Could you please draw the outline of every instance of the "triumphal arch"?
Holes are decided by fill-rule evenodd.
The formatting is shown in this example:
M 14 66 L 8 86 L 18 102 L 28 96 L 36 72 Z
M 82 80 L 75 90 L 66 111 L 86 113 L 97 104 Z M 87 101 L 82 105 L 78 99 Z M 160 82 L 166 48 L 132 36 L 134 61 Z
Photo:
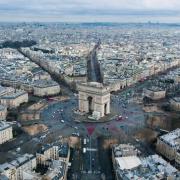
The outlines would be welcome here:
M 100 115 L 100 117 L 102 117 L 110 113 L 110 87 L 101 83 L 95 82 L 88 82 L 86 83 L 78 84 L 77 88 L 79 92 L 79 111 L 84 112 L 91 114 L 92 114 L 95 112 L 99 113 Z

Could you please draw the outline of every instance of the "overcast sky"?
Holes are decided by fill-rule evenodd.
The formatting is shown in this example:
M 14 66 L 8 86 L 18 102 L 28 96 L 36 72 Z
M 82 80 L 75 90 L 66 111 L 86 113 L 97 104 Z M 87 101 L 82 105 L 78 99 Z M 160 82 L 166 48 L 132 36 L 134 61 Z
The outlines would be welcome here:
M 145 22 L 149 21 L 156 22 L 173 22 L 180 23 L 180 0 L 0 0 L 0 21 L 39 21 L 72 22 Z

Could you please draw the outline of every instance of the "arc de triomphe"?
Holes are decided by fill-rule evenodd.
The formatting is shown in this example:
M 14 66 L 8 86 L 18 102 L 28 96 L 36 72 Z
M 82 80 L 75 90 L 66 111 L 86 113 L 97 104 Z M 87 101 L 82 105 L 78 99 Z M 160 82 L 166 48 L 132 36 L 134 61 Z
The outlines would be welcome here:
M 110 87 L 97 82 L 86 82 L 88 83 L 83 83 L 78 85 L 79 97 L 79 110 L 82 112 L 90 113 L 91 114 L 94 112 L 99 112 L 101 117 L 105 116 L 105 115 L 110 113 Z

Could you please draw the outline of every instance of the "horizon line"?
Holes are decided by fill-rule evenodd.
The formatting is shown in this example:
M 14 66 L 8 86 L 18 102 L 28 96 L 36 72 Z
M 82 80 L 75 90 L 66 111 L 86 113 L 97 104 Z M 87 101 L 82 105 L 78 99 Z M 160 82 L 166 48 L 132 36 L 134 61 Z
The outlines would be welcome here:
M 60 23 L 75 24 L 82 24 L 84 23 L 89 24 L 104 23 L 102 24 L 106 23 L 109 24 L 107 23 L 112 24 L 157 24 L 155 25 L 160 24 L 175 24 L 180 25 L 180 22 L 161 22 L 157 21 L 155 22 L 151 21 L 141 22 L 134 22 L 128 21 L 130 22 L 111 21 L 24 21 L 20 20 L 16 21 L 1 21 L 0 19 L 0 23 Z

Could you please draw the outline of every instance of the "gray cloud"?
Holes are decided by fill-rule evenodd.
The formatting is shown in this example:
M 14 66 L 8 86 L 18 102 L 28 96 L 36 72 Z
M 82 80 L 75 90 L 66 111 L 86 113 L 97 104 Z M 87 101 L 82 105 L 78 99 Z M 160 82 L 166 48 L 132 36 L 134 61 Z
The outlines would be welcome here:
M 120 22 L 124 21 L 131 22 L 129 21 L 136 22 L 149 21 L 172 22 L 180 22 L 180 0 L 0 0 L 0 21 L 70 21 L 106 21 L 116 21 Z

